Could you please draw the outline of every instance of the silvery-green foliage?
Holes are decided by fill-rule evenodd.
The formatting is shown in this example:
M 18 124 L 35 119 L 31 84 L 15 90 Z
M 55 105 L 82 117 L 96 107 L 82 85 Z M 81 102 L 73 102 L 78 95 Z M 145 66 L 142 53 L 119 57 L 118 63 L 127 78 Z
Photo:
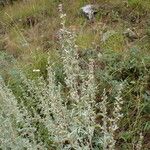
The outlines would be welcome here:
M 144 136 L 143 137 L 142 133 L 140 133 L 139 139 L 136 145 L 136 149 L 138 150 L 142 150 L 142 144 Z
M 9 148 L 14 150 L 18 150 L 26 148 L 30 150 L 38 149 L 36 148 L 44 149 L 35 141 L 34 137 L 35 127 L 34 129 L 31 125 L 32 119 L 25 108 L 20 104 L 20 106 L 18 106 L 18 103 L 16 98 L 13 94 L 11 90 L 5 85 L 3 80 L 1 78 L 0 81 L 0 134 L 0 148 L 4 150 Z
M 102 144 L 103 150 L 115 150 L 115 142 L 116 144 L 115 135 L 116 131 L 119 127 L 119 122 L 123 115 L 121 112 L 122 108 L 123 101 L 121 95 L 122 90 L 123 86 L 121 83 L 120 85 L 116 87 L 117 92 L 117 96 L 115 98 L 114 107 L 112 113 L 112 117 L 109 117 L 107 110 L 108 98 L 106 94 L 106 91 L 104 90 L 102 98 L 102 102 L 98 104 L 100 108 L 101 112 L 100 114 L 103 118 L 102 119 L 102 126 L 100 127 L 102 131 L 103 136 L 100 139 L 100 143 Z

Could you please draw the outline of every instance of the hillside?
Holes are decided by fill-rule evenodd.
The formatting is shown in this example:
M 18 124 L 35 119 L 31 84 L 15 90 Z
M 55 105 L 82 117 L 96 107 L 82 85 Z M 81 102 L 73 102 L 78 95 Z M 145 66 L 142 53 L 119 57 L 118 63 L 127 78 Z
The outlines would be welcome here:
M 0 0 L 0 104 L 0 108 L 5 108 L 13 111 L 5 113 L 5 109 L 0 110 L 0 126 L 7 130 L 3 125 L 6 121 L 6 126 L 10 129 L 6 119 L 11 124 L 12 130 L 8 130 L 9 133 L 0 135 L 0 149 L 20 149 L 14 143 L 22 143 L 25 140 L 17 140 L 23 138 L 32 144 L 27 149 L 65 149 L 72 150 L 76 149 L 95 150 L 101 149 L 105 150 L 146 150 L 150 149 L 150 145 L 149 141 L 150 137 L 150 0 L 49 0 L 13 0 L 15 1 Z M 12 110 L 15 108 L 22 112 L 24 110 L 26 118 L 29 122 L 18 124 L 16 114 L 18 113 Z M 82 6 L 91 5 L 94 7 L 91 18 L 83 13 Z M 46 119 L 50 120 L 50 115 L 54 122 L 55 116 L 59 117 L 58 124 L 62 121 L 62 126 L 48 126 L 51 122 L 45 122 Z M 47 90 L 53 91 L 52 95 L 56 95 L 53 101 L 46 105 L 50 95 L 47 95 Z M 30 129 L 22 136 L 22 131 L 30 126 Z M 14 141 L 8 138 L 7 134 L 14 135 Z M 104 128 L 98 127 L 107 122 L 105 133 Z M 111 138 L 105 137 L 106 129 Z M 7 105 L 8 99 L 12 100 L 9 107 Z M 83 93 L 83 102 L 79 104 L 78 100 L 82 100 Z M 94 121 L 90 118 L 94 113 Z M 60 4 L 62 4 L 62 11 L 60 12 Z M 48 109 L 49 104 L 54 109 Z M 61 116 L 59 109 L 65 117 Z M 37 147 L 31 147 L 36 143 Z M 122 84 L 124 89 L 119 88 Z M 71 121 L 68 124 L 68 117 Z M 60 98 L 60 103 L 56 101 Z M 35 137 L 33 142 L 31 137 Z M 106 115 L 104 112 L 107 107 Z M 95 95 L 93 99 L 91 94 Z M 66 126 L 63 128 L 63 122 Z M 65 25 L 64 29 L 61 24 Z M 106 143 L 109 144 L 104 148 Z M 121 113 L 124 117 L 120 117 Z M 16 100 L 14 105 L 13 100 Z M 114 129 L 116 124 L 117 129 Z M 110 147 L 111 143 L 114 146 Z M 52 77 L 50 81 L 50 74 Z M 113 120 L 112 117 L 117 118 Z

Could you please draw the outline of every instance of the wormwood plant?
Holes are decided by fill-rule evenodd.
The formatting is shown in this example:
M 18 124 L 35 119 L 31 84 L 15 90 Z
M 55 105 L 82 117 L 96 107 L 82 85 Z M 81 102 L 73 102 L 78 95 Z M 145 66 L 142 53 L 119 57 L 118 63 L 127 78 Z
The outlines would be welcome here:
M 36 150 L 41 147 L 41 148 L 43 147 L 39 145 L 35 139 L 34 133 L 36 129 L 31 125 L 32 120 L 33 118 L 29 115 L 27 110 L 23 107 L 25 106 L 18 105 L 18 102 L 16 98 L 13 94 L 11 90 L 8 89 L 1 78 L 0 79 L 0 147 L 2 150 L 6 150 L 10 149 L 17 150 L 26 148 L 30 150 Z
M 64 78 L 65 85 L 56 82 L 55 73 L 52 66 L 49 64 L 47 68 L 48 76 L 46 80 L 40 77 L 37 82 L 26 78 L 23 73 L 20 73 L 20 79 L 22 82 L 20 89 L 23 93 L 19 98 L 14 96 L 12 92 L 4 83 L 3 79 L 0 79 L 0 133 L 0 148 L 3 150 L 7 149 L 18 150 L 23 150 L 24 148 L 34 150 L 40 149 L 42 150 L 51 148 L 45 144 L 45 140 L 53 141 L 52 148 L 60 150 L 64 149 L 87 150 L 97 149 L 110 150 L 114 150 L 116 141 L 115 136 L 116 131 L 118 128 L 118 124 L 122 116 L 121 111 L 123 101 L 121 97 L 122 83 L 117 88 L 117 95 L 115 98 L 114 106 L 111 117 L 108 116 L 107 107 L 108 99 L 105 89 L 100 103 L 96 102 L 96 97 L 97 87 L 94 75 L 94 60 L 89 60 L 88 68 L 82 69 L 79 62 L 77 51 L 77 47 L 75 43 L 75 34 L 67 30 L 65 26 L 65 14 L 62 13 L 62 5 L 59 6 L 61 14 L 60 16 L 62 20 L 62 27 L 60 31 L 61 57 L 63 64 L 65 79 Z M 35 123 L 42 124 L 43 128 L 48 132 L 48 139 L 42 139 L 37 135 L 38 130 Z M 102 124 L 96 123 L 97 114 L 102 116 Z M 100 113 L 96 114 L 96 108 L 100 108 Z M 99 128 L 100 134 L 96 132 L 96 128 Z M 100 135 L 95 137 L 95 134 Z

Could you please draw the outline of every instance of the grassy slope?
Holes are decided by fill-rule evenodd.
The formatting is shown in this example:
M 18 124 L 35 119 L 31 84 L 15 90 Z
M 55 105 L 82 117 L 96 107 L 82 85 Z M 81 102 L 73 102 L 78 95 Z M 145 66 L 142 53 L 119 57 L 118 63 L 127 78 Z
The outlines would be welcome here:
M 64 9 L 67 15 L 67 27 L 77 32 L 77 43 L 79 47 L 79 51 L 86 57 L 90 57 L 91 51 L 97 54 L 104 53 L 106 56 L 102 62 L 97 59 L 97 64 L 98 68 L 101 68 L 103 63 L 109 66 L 105 67 L 110 75 L 108 80 L 106 76 L 103 80 L 97 71 L 98 80 L 102 82 L 102 87 L 108 86 L 108 90 L 111 86 L 110 80 L 122 80 L 126 79 L 128 85 L 124 92 L 125 96 L 124 97 L 127 101 L 123 111 L 127 114 L 121 122 L 122 130 L 120 137 L 120 143 L 125 143 L 128 145 L 124 149 L 131 149 L 131 143 L 138 138 L 137 131 L 142 128 L 145 135 L 144 148 L 150 148 L 147 141 L 149 136 L 148 131 L 150 128 L 150 124 L 148 120 L 149 107 L 148 104 L 150 96 L 146 94 L 150 89 L 149 67 L 150 43 L 150 17 L 149 13 L 150 7 L 150 0 L 129 0 L 127 4 L 121 1 L 123 0 L 96 0 L 96 3 L 101 6 L 99 11 L 93 23 L 89 22 L 81 15 L 79 10 L 81 6 L 88 3 L 92 3 L 94 1 L 86 0 L 63 0 Z M 0 38 L 0 61 L 2 62 L 1 58 L 5 57 L 4 51 L 11 54 L 16 58 L 19 66 L 32 78 L 36 76 L 32 71 L 34 69 L 41 69 L 41 75 L 46 74 L 45 70 L 47 61 L 47 52 L 51 57 L 52 62 L 56 62 L 57 64 L 56 70 L 58 70 L 60 66 L 58 61 L 59 55 L 59 48 L 57 32 L 60 27 L 59 15 L 57 7 L 60 1 L 40 0 L 31 0 L 27 3 L 17 2 L 12 6 L 8 6 L 2 9 L 0 13 L 0 26 L 2 27 L 0 30 L 1 33 Z M 138 34 L 138 38 L 131 43 L 122 33 L 128 28 L 133 29 Z M 12 65 L 11 61 L 7 61 L 7 66 L 5 61 L 12 58 L 8 58 L 2 63 L 6 64 L 0 68 L 2 73 L 5 74 L 5 78 L 9 79 L 8 70 L 10 70 Z M 101 40 L 105 32 L 114 30 L 115 34 L 107 39 L 106 42 L 102 42 Z M 58 71 L 58 79 L 61 78 L 61 73 Z M 148 102 L 142 97 L 147 95 Z M 119 55 L 120 61 L 118 58 Z

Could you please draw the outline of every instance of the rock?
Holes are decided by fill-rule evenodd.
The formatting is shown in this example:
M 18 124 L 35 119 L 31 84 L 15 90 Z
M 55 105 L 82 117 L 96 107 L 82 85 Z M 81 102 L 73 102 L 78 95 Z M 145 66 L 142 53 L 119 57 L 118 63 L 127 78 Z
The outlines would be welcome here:
M 112 30 L 105 32 L 102 36 L 102 37 L 101 41 L 104 42 L 106 42 L 109 38 L 115 34 L 117 33 L 113 30 Z
M 93 5 L 90 4 L 83 6 L 81 9 L 82 12 L 86 18 L 90 20 L 94 19 L 95 14 L 98 12 L 98 6 L 97 5 Z
M 133 31 L 129 28 L 123 33 L 130 41 L 133 41 L 138 38 L 138 35 Z

